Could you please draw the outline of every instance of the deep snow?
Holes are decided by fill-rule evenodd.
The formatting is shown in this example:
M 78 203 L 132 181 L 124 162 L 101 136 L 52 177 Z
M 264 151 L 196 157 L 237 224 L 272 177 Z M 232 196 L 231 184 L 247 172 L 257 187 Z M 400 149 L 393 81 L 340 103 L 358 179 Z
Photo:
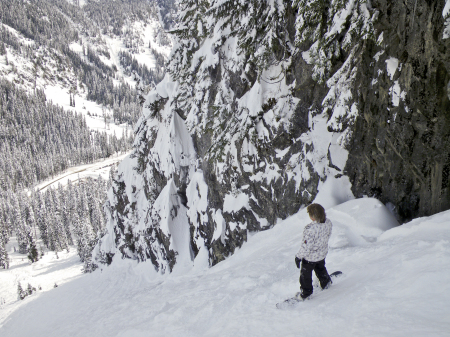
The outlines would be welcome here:
M 330 289 L 321 292 L 316 287 L 312 299 L 287 310 L 277 310 L 275 304 L 298 291 L 298 271 L 294 263 L 294 255 L 298 249 L 303 227 L 309 222 L 304 209 L 269 230 L 251 235 L 247 243 L 231 257 L 211 268 L 204 265 L 195 265 L 189 270 L 175 267 L 173 274 L 158 275 L 150 262 L 141 263 L 116 257 L 112 265 L 96 272 L 73 279 L 52 290 L 33 295 L 20 302 L 7 303 L 0 314 L 6 319 L 0 329 L 1 337 L 36 336 L 308 336 L 445 336 L 450 335 L 450 249 L 450 211 L 415 220 L 401 226 L 396 226 L 396 221 L 384 205 L 375 199 L 363 198 L 347 202 L 326 210 L 333 223 L 333 230 L 327 262 L 328 271 L 342 270 L 345 274 L 336 280 Z M 3 279 L 11 270 L 1 271 L 0 276 L 3 290 Z

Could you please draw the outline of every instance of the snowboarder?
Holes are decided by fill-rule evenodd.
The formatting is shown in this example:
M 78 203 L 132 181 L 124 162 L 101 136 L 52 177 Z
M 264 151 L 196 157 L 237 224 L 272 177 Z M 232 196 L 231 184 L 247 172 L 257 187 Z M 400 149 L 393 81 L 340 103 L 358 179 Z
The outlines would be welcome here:
M 299 300 L 305 300 L 313 293 L 312 274 L 313 269 L 318 278 L 322 289 L 328 288 L 332 283 L 331 278 L 325 266 L 325 258 L 328 252 L 328 243 L 332 230 L 332 224 L 330 220 L 326 218 L 326 214 L 324 208 L 319 204 L 312 204 L 307 207 L 307 211 L 312 223 L 308 224 L 304 229 L 300 248 L 295 257 L 295 261 L 297 268 L 301 268 L 300 275 L 300 288 L 301 292 L 298 292 L 295 297 Z

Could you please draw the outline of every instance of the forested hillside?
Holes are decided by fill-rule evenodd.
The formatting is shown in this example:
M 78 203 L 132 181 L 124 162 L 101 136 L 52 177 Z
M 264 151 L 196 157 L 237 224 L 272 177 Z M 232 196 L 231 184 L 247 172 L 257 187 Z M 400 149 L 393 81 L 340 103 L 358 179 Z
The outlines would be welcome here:
M 76 249 L 80 259 L 84 264 L 84 272 L 91 272 L 96 266 L 92 264 L 91 257 L 93 248 L 105 232 L 105 221 L 102 209 L 106 196 L 106 190 L 112 185 L 100 177 L 95 180 L 90 178 L 84 181 L 80 181 L 75 184 L 69 183 L 67 187 L 60 186 L 56 189 L 51 187 L 42 193 L 38 190 L 31 194 L 7 191 L 0 191 L 0 220 L 2 224 L 0 232 L 0 239 L 6 243 L 13 234 L 17 237 L 18 249 L 20 253 L 27 255 L 31 263 L 35 262 L 47 252 L 52 251 L 56 253 L 65 250 Z M 3 245 L 0 249 L 0 267 L 8 268 L 8 255 Z
M 81 7 L 72 4 L 65 0 L 32 2 L 22 1 L 22 6 L 15 2 L 2 1 L 0 11 L 4 14 L 2 18 L 1 37 L 1 53 L 5 58 L 6 67 L 1 69 L 4 76 L 13 73 L 14 82 L 33 88 L 50 83 L 56 83 L 68 89 L 72 95 L 84 93 L 87 99 L 97 102 L 114 111 L 114 120 L 120 123 L 127 122 L 131 125 L 138 119 L 140 112 L 138 90 L 159 82 L 163 77 L 164 57 L 157 49 L 161 46 L 170 45 L 170 41 L 161 27 L 156 27 L 151 41 L 145 41 L 137 23 L 146 26 L 158 21 L 155 3 L 143 0 L 125 1 L 90 1 Z M 128 57 L 120 57 L 121 72 L 111 58 L 118 56 L 111 55 L 107 42 L 109 38 L 122 41 L 124 47 L 122 53 Z M 154 55 L 155 67 L 150 69 L 144 64 L 138 65 L 132 54 L 138 54 L 144 46 Z M 123 73 L 140 82 L 140 86 L 131 85 L 124 80 Z M 14 56 L 15 62 L 10 61 Z
M 101 158 L 106 158 L 119 151 L 126 151 L 130 145 L 130 136 L 120 138 L 96 131 L 89 130 L 84 117 L 72 111 L 65 111 L 60 107 L 48 102 L 42 91 L 37 90 L 35 95 L 29 95 L 23 90 L 4 80 L 0 80 L 0 112 L 1 116 L 0 133 L 0 167 L 1 187 L 3 191 L 15 191 L 25 187 L 31 188 L 37 183 L 62 171 L 71 166 L 92 162 Z
M 141 0 L 123 1 L 69 1 L 65 0 L 21 1 L 2 1 L 0 3 L 0 73 L 2 77 L 0 84 L 0 185 L 1 192 L 0 243 L 1 266 L 8 267 L 5 246 L 12 234 L 17 236 L 20 252 L 28 255 L 31 263 L 40 257 L 36 249 L 58 251 L 76 245 L 86 271 L 90 271 L 90 252 L 104 232 L 105 222 L 102 208 L 106 197 L 106 183 L 89 181 L 57 190 L 48 189 L 43 196 L 33 190 L 37 184 L 58 174 L 73 166 L 90 163 L 130 149 L 133 139 L 132 129 L 141 114 L 143 96 L 163 78 L 171 40 L 165 31 L 164 25 L 170 26 L 174 9 L 173 0 L 159 5 L 154 1 Z M 61 107 L 61 97 L 55 95 L 61 93 L 68 98 Z M 116 125 L 120 133 L 110 130 L 110 124 Z M 91 125 L 103 124 L 103 130 Z M 77 217 L 73 214 L 78 206 Z

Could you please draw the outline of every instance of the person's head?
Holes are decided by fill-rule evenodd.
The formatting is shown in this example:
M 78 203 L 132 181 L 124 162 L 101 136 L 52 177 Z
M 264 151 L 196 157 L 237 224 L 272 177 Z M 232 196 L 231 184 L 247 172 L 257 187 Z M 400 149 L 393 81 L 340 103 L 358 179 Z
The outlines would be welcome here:
M 308 215 L 309 215 L 311 219 L 316 221 L 320 223 L 324 223 L 326 219 L 326 214 L 324 208 L 319 204 L 317 204 L 313 203 L 315 204 L 310 204 L 307 208 Z

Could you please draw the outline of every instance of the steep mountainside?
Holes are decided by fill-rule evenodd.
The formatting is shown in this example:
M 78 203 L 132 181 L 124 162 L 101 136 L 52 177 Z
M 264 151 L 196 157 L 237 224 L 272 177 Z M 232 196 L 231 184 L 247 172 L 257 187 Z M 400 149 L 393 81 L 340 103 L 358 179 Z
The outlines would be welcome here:
M 377 0 L 297 0 L 291 1 L 187 0 L 181 2 L 177 26 L 173 31 L 176 41 L 168 64 L 166 77 L 147 97 L 143 114 L 137 125 L 133 154 L 120 165 L 107 205 L 109 216 L 108 233 L 95 250 L 97 261 L 109 263 L 115 254 L 140 260 L 150 259 L 158 271 L 171 271 L 176 262 L 188 266 L 200 259 L 214 265 L 231 254 L 246 241 L 249 233 L 269 228 L 314 200 L 320 191 L 338 202 L 365 195 L 379 197 L 402 220 L 449 208 L 449 88 L 449 4 L 442 1 L 396 2 Z
M 67 94 L 70 107 L 85 100 L 92 101 L 103 106 L 104 114 L 108 115 L 114 122 L 134 124 L 137 120 L 141 110 L 139 97 L 140 91 L 147 91 L 164 77 L 164 63 L 170 50 L 171 42 L 162 25 L 156 0 L 109 1 L 103 0 L 74 1 L 60 0 L 53 1 L 43 0 L 38 2 L 18 1 L 0 1 L 1 22 L 0 27 L 0 73 L 2 77 L 29 90 L 41 89 L 47 91 L 54 87 Z

